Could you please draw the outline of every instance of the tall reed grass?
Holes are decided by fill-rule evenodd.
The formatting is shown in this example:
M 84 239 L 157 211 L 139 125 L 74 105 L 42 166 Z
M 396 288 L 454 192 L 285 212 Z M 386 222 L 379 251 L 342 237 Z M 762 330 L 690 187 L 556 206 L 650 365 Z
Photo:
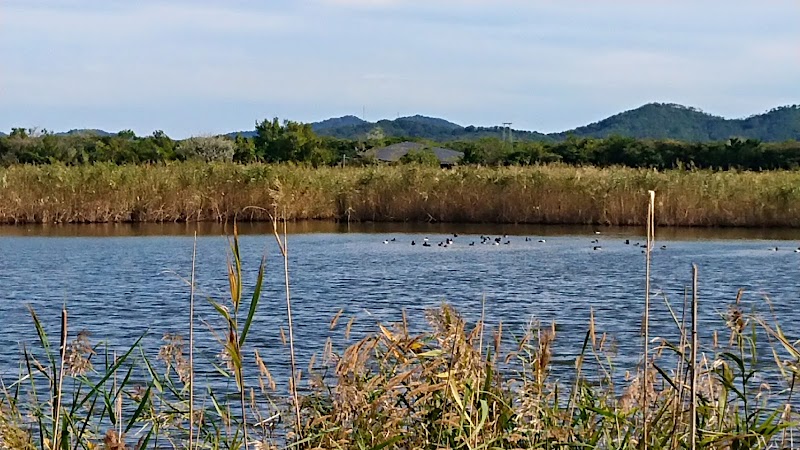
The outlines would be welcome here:
M 271 220 L 267 211 L 253 206 L 271 209 L 277 194 L 280 209 L 288 220 L 415 221 L 630 225 L 644 225 L 647 218 L 638 201 L 642 191 L 659 191 L 658 226 L 800 226 L 800 171 L 753 172 L 685 170 L 658 172 L 643 169 L 576 167 L 556 165 L 521 167 L 461 167 L 450 170 L 409 165 L 353 168 L 315 168 L 293 165 L 176 163 L 167 165 L 14 166 L 0 170 L 0 223 L 166 222 L 181 221 Z

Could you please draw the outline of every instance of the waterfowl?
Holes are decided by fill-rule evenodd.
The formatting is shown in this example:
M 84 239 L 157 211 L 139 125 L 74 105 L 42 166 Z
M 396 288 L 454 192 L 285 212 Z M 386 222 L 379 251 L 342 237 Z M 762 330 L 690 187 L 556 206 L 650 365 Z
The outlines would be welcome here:
M 630 243 L 629 239 L 626 239 L 625 242 L 626 245 L 629 245 Z
M 800 247 L 799 247 L 793 251 L 796 253 L 800 253 Z
M 392 238 L 391 241 L 391 242 L 395 242 L 396 240 L 396 238 Z
M 592 243 L 599 243 L 599 240 L 597 239 L 595 239 L 590 242 Z
M 594 246 L 593 249 L 593 250 L 597 251 L 595 250 L 600 250 L 603 248 L 600 246 Z
M 428 237 L 426 237 L 422 240 L 425 242 L 428 242 L 429 241 Z
M 531 241 L 530 237 L 526 237 L 525 240 L 527 242 Z
M 455 233 L 454 232 L 453 237 L 458 237 L 458 235 L 459 234 Z
M 499 241 L 495 241 L 494 240 L 493 245 L 499 245 Z
M 412 246 L 415 246 L 416 244 L 414 240 L 412 240 L 411 243 Z
M 602 233 L 599 231 L 594 231 L 595 236 L 596 235 L 600 235 Z
M 510 245 L 511 241 L 510 240 L 506 240 L 508 241 L 504 242 L 504 245 Z
M 469 246 L 474 246 L 475 244 L 475 242 L 474 241 L 470 243 Z
M 388 240 L 384 240 L 383 243 L 383 244 L 387 244 L 390 242 Z
M 546 240 L 545 239 L 541 239 L 537 242 L 542 243 L 546 243 Z
M 666 250 L 667 248 L 667 246 L 665 245 L 663 245 L 659 248 L 662 250 Z
M 432 245 L 428 242 L 426 241 L 424 242 L 423 242 L 422 246 L 426 247 L 430 247 Z

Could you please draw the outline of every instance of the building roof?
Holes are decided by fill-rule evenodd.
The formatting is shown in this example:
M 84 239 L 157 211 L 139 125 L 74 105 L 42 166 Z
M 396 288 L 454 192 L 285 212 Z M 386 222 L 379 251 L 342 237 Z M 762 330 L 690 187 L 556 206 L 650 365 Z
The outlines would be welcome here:
M 425 149 L 432 151 L 439 160 L 441 164 L 456 164 L 463 156 L 463 152 L 440 147 L 428 147 L 424 144 L 416 142 L 406 141 L 401 143 L 393 144 L 385 147 L 368 150 L 368 154 L 372 154 L 377 160 L 388 162 L 396 162 L 411 151 L 417 151 Z

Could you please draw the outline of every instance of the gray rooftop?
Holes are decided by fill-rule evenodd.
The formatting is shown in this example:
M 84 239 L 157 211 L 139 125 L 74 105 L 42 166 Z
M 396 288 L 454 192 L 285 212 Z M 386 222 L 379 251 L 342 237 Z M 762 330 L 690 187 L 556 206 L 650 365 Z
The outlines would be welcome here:
M 411 151 L 417 151 L 427 149 L 433 152 L 442 164 L 456 164 L 463 156 L 463 152 L 461 152 L 445 148 L 437 147 L 428 148 L 425 144 L 407 141 L 375 149 L 371 149 L 368 153 L 373 155 L 378 160 L 388 162 L 394 162 L 398 161 L 404 156 Z

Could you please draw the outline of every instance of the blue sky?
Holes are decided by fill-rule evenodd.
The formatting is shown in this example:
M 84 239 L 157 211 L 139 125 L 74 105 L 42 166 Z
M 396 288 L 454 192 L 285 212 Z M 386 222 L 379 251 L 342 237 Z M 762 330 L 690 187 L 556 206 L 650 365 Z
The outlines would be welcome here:
M 3 0 L 0 8 L 0 131 L 19 126 L 64 130 L 75 128 L 130 129 L 144 135 L 160 128 L 175 138 L 253 128 L 255 120 L 274 116 L 307 122 L 365 111 L 367 121 L 416 114 L 442 117 L 461 124 L 492 125 L 512 121 L 515 128 L 552 132 L 570 129 L 652 101 L 681 103 L 728 117 L 742 117 L 782 105 L 800 103 L 800 5 L 797 0 L 607 0 L 561 1 L 515 0 L 198 0 L 142 1 L 92 0 Z

